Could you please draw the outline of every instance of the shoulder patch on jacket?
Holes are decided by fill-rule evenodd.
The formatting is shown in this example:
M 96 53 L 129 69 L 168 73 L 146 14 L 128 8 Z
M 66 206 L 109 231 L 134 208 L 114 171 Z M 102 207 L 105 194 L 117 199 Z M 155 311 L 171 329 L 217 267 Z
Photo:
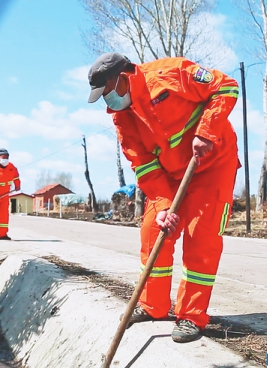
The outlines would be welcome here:
M 169 96 L 169 92 L 167 91 L 164 92 L 159 95 L 159 96 L 152 100 L 151 101 L 153 105 L 155 105 L 159 103 L 165 99 Z
M 201 67 L 199 67 L 193 76 L 193 78 L 196 82 L 205 83 L 209 83 L 213 80 L 213 76 L 212 73 L 205 69 Z

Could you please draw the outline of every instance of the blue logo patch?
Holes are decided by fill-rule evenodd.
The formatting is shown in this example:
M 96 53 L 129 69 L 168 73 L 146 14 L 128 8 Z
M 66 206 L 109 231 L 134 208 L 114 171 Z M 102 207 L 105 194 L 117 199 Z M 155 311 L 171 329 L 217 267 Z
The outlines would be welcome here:
M 205 83 L 210 83 L 213 79 L 213 74 L 203 68 L 199 67 L 198 69 L 193 76 L 193 78 L 196 82 Z

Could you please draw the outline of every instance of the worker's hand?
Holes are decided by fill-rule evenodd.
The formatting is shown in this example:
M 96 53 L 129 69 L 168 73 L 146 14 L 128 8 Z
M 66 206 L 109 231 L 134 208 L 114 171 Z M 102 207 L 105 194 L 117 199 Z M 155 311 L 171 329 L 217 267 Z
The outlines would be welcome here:
M 167 231 L 168 236 L 171 236 L 175 231 L 179 222 L 179 217 L 176 213 L 168 214 L 167 210 L 162 210 L 164 211 L 161 211 L 157 214 L 156 219 L 157 224 L 164 230 L 166 229 Z
M 199 165 L 200 163 L 200 157 L 203 157 L 209 152 L 213 149 L 213 143 L 207 139 L 200 136 L 195 136 L 192 143 L 193 156 L 194 156 L 196 164 Z

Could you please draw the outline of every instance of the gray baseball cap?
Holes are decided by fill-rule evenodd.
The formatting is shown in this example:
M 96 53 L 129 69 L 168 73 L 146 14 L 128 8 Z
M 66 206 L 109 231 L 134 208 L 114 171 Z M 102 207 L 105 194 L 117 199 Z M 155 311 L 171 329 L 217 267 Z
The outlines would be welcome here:
M 120 54 L 116 53 L 109 52 L 102 55 L 93 63 L 89 71 L 88 75 L 89 83 L 91 87 L 91 92 L 88 101 L 90 103 L 96 102 L 102 94 L 105 88 L 108 79 L 120 73 L 121 71 L 126 65 L 131 64 L 131 61 L 127 57 Z
M 5 155 L 9 156 L 9 152 L 4 148 L 0 148 L 0 155 Z

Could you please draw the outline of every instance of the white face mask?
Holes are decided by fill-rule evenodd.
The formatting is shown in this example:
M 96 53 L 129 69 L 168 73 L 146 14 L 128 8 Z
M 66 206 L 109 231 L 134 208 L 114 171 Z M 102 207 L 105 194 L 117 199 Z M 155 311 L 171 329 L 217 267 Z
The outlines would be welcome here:
M 129 107 L 131 104 L 131 102 L 130 93 L 128 92 L 123 96 L 122 97 L 117 94 L 116 89 L 118 83 L 119 77 L 118 78 L 115 87 L 115 89 L 110 92 L 105 96 L 103 96 L 104 99 L 108 107 L 115 111 L 119 111 Z
M 5 167 L 8 165 L 9 161 L 9 159 L 5 159 L 1 158 L 0 161 L 0 165 L 1 165 Z

